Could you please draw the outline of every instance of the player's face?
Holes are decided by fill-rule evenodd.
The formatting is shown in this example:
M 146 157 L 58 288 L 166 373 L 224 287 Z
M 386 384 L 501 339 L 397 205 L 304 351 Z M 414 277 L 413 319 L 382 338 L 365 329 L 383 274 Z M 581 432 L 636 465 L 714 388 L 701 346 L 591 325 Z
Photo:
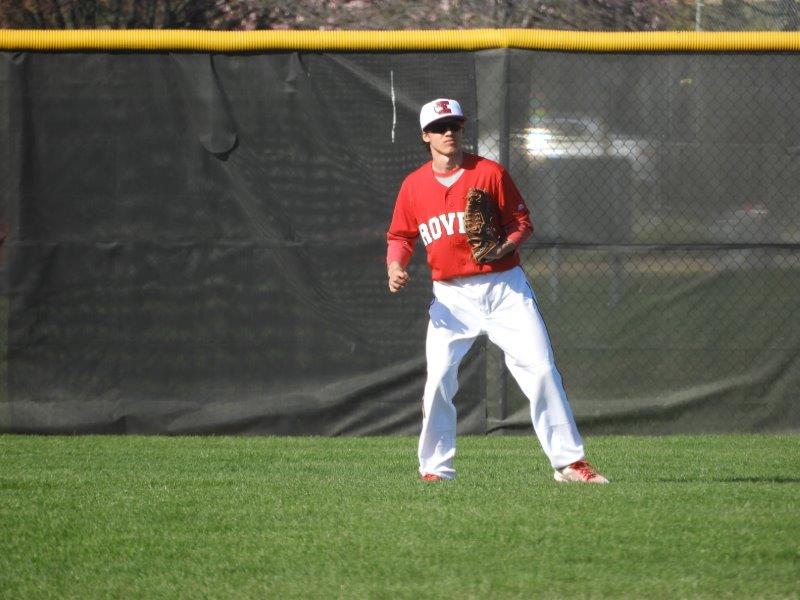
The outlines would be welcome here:
M 446 119 L 430 124 L 422 134 L 422 137 L 425 142 L 430 144 L 431 152 L 449 156 L 456 154 L 461 151 L 463 140 L 463 123 L 455 119 Z

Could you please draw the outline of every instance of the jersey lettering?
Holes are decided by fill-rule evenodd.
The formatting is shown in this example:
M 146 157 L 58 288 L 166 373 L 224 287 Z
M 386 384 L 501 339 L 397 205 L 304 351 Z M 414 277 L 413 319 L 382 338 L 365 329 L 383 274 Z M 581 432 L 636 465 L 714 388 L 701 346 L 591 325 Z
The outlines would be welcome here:
M 454 233 L 465 234 L 464 217 L 463 211 L 438 215 L 437 217 L 431 217 L 427 223 L 420 223 L 418 227 L 422 241 L 425 246 L 429 245 L 432 241 L 441 238 L 443 233 L 451 237 Z M 458 223 L 458 231 L 456 232 L 455 225 L 456 219 Z
M 429 232 L 426 224 L 420 223 L 418 228 L 420 232 L 420 235 L 424 245 L 426 246 L 432 242 L 432 239 Z
M 445 229 L 447 235 L 453 235 L 453 223 L 455 219 L 455 213 L 449 213 L 446 215 L 443 214 L 438 217 Z
M 438 217 L 432 217 L 428 222 L 429 231 L 434 240 L 438 239 L 442 236 L 442 231 L 441 224 Z

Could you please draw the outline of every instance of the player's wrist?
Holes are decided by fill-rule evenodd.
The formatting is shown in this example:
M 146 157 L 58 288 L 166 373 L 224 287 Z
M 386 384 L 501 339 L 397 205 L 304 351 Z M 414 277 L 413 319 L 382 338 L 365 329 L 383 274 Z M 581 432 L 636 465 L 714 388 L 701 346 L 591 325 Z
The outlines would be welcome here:
M 400 262 L 398 261 L 393 261 L 388 265 L 387 270 L 389 274 L 391 274 L 399 271 L 403 271 L 404 269 Z
M 512 241 L 508 240 L 503 240 L 497 248 L 495 253 L 496 259 L 502 258 L 511 254 L 515 251 L 516 245 Z

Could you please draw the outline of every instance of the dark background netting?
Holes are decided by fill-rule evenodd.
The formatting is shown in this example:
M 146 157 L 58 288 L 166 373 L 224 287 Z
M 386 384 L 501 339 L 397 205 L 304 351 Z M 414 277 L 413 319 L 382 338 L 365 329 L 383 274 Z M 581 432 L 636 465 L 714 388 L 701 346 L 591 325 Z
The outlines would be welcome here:
M 531 207 L 536 233 L 522 251 L 579 424 L 585 433 L 798 430 L 800 418 L 793 407 L 800 394 L 799 345 L 800 241 L 796 55 L 602 55 L 500 50 L 475 53 L 408 54 L 284 53 L 241 55 L 163 54 L 2 54 L 0 63 L 1 219 L 10 229 L 2 268 L 7 328 L 0 423 L 2 431 L 64 432 L 351 434 L 417 433 L 425 368 L 424 338 L 431 283 L 421 247 L 411 266 L 413 282 L 402 295 L 390 296 L 385 285 L 385 233 L 400 180 L 426 158 L 418 134 L 418 106 L 435 96 L 457 97 L 473 118 L 468 131 L 470 148 L 507 165 Z M 499 352 L 480 339 L 463 364 L 458 404 L 461 432 L 530 430 L 527 402 L 502 368 Z

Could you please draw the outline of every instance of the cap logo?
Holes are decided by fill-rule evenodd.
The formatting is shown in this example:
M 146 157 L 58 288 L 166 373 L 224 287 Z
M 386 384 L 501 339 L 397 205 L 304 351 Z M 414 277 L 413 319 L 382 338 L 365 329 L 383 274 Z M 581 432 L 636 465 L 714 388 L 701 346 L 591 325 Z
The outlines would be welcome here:
M 452 114 L 452 110 L 449 104 L 449 100 L 443 100 L 435 102 L 434 109 L 435 113 L 440 114 Z

